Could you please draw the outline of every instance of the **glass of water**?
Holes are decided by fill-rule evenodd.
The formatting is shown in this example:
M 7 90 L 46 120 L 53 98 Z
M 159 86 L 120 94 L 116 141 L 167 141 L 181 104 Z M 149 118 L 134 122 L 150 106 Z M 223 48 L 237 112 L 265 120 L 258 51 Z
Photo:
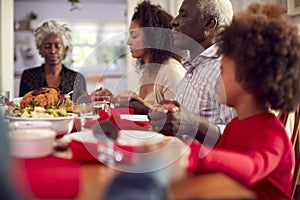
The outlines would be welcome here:
M 93 110 L 94 114 L 98 114 L 100 110 L 101 111 L 102 110 L 108 113 L 109 113 L 111 100 L 110 96 L 102 96 L 94 95 L 93 98 Z
M 10 96 L 10 92 L 8 91 L 0 91 L 0 112 L 2 116 L 3 114 L 3 116 L 7 114 L 8 110 L 8 108 L 7 104 L 9 101 Z
M 2 100 L 3 98 L 5 103 L 9 102 L 10 98 L 10 91 L 0 91 L 0 96 Z
M 94 120 L 98 119 L 98 115 L 95 115 L 94 113 L 93 102 L 91 97 L 87 94 L 84 94 L 79 97 L 78 98 L 76 103 L 79 108 L 79 113 L 81 128 L 81 130 L 84 130 L 85 125 L 88 120 Z

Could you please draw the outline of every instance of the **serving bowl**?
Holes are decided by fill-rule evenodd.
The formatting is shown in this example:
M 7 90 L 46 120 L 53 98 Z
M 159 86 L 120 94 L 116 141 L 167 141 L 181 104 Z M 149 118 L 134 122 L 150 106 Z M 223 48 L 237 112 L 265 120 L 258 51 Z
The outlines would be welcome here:
M 9 121 L 10 122 L 15 122 L 19 121 L 28 122 L 32 122 L 36 123 L 43 122 L 50 122 L 51 124 L 50 128 L 54 130 L 55 131 L 57 136 L 59 136 L 67 134 L 71 132 L 73 128 L 74 124 L 74 121 L 77 116 L 78 115 L 73 113 L 69 116 L 62 117 L 48 118 L 25 118 L 10 116 L 6 116 L 6 117 Z
M 47 121 L 17 121 L 9 123 L 9 130 L 12 131 L 13 131 L 17 129 L 36 129 L 47 128 L 51 128 L 52 124 L 51 122 Z
M 49 155 L 52 151 L 52 147 L 54 139 L 55 139 L 56 133 L 55 131 L 48 128 L 44 128 L 36 129 L 24 128 L 26 129 L 16 129 L 12 131 L 9 132 L 9 139 L 12 157 L 13 156 L 21 158 L 34 158 L 43 157 Z

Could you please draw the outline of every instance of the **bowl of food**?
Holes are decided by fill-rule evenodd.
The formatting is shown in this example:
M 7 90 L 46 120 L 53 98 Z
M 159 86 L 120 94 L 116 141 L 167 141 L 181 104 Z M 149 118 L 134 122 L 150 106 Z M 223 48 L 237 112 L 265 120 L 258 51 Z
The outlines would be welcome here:
M 5 117 L 10 121 L 8 122 L 16 122 L 20 123 L 21 121 L 28 124 L 28 126 L 31 122 L 31 126 L 34 123 L 42 123 L 47 122 L 51 123 L 50 129 L 52 129 L 56 132 L 57 136 L 67 134 L 71 132 L 73 128 L 74 124 L 74 120 L 77 116 L 77 114 L 71 113 L 73 114 L 68 114 L 65 116 L 56 116 L 56 117 L 52 115 L 47 113 L 47 109 L 45 109 L 45 111 L 33 115 L 33 117 L 26 114 L 23 116 L 13 116 L 9 115 Z M 39 109 L 39 107 L 36 107 L 32 109 Z M 35 114 L 35 111 L 31 112 Z
M 72 109 L 73 104 L 71 100 L 67 97 L 65 95 L 61 95 L 59 90 L 55 88 L 47 87 L 43 87 L 29 92 L 25 94 L 23 98 L 19 98 L 15 101 L 13 101 L 13 105 L 10 105 L 8 115 L 7 113 L 6 117 L 10 122 L 14 122 L 21 121 L 30 122 L 41 123 L 45 121 L 51 123 L 50 128 L 57 132 L 57 136 L 67 134 L 71 132 L 74 125 L 74 121 L 78 114 L 69 113 Z
M 20 158 L 34 158 L 43 157 L 49 155 L 52 151 L 52 147 L 54 139 L 55 139 L 56 133 L 55 131 L 48 128 L 34 129 L 26 128 L 24 129 L 17 129 L 9 132 L 9 140 L 11 151 L 12 156 L 14 156 Z

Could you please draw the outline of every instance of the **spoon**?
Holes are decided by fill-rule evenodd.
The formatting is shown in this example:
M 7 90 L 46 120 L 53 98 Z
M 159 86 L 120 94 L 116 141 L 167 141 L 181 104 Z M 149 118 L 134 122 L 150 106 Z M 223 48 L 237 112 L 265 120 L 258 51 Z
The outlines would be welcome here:
M 75 91 L 71 91 L 64 95 L 65 98 L 70 98 L 70 94 L 71 94 Z

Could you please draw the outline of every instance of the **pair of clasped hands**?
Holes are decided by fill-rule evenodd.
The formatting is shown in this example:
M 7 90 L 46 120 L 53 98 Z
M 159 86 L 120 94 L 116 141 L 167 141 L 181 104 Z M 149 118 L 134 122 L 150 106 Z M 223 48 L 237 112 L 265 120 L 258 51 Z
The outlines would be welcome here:
M 180 137 L 188 133 L 195 132 L 194 130 L 198 128 L 198 115 L 194 114 L 183 107 L 175 100 L 164 100 L 159 103 L 155 105 L 151 105 L 143 100 L 138 94 L 133 91 L 128 90 L 121 93 L 117 96 L 113 96 L 113 94 L 108 90 L 104 88 L 100 88 L 95 91 L 95 94 L 100 95 L 111 96 L 111 100 L 115 107 L 125 107 L 134 108 L 134 113 L 147 115 L 150 121 L 150 125 L 153 131 L 159 132 L 165 135 L 170 136 L 178 136 Z

